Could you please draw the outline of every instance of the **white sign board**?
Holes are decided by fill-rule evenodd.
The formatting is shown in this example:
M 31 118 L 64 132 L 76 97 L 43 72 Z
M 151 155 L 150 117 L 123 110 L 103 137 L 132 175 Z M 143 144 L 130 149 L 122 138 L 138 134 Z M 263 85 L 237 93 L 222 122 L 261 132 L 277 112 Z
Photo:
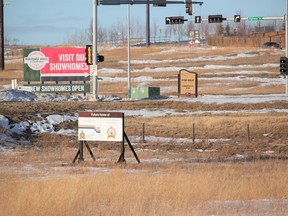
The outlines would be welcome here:
M 78 140 L 83 141 L 108 141 L 121 142 L 123 141 L 124 125 L 124 113 L 116 112 L 80 112 L 78 120 Z
M 90 65 L 90 76 L 97 76 L 98 74 L 98 69 L 97 65 Z

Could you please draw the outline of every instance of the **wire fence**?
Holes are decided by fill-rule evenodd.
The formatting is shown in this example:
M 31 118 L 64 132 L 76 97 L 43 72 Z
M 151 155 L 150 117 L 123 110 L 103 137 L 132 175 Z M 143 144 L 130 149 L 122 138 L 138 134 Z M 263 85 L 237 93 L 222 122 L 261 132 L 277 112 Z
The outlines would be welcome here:
M 284 144 L 288 144 L 288 127 L 282 124 L 277 125 L 272 127 L 268 124 L 250 124 L 228 125 L 209 125 L 209 126 L 198 124 L 193 123 L 189 126 L 183 127 L 185 126 L 171 125 L 152 125 L 148 123 L 141 123 L 125 126 L 125 130 L 127 134 L 130 138 L 132 142 L 139 143 L 190 143 L 194 144 L 198 142 L 235 142 L 233 143 L 242 142 L 264 142 L 269 143 L 277 140 L 283 142 Z

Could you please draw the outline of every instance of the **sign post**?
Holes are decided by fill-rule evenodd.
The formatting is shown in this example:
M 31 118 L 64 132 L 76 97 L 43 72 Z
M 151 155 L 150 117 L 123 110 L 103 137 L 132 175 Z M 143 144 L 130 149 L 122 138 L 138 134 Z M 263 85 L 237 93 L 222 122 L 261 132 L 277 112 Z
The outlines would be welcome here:
M 187 70 L 183 69 L 179 71 L 178 76 L 178 97 L 183 96 L 190 96 L 194 95 L 196 98 L 198 95 L 198 76 L 196 72 L 191 72 Z

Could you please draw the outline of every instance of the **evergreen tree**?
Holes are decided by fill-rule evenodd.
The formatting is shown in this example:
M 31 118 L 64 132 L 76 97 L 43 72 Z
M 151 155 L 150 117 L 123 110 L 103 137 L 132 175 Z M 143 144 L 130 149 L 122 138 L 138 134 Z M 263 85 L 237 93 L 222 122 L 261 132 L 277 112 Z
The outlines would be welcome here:
M 225 30 L 226 31 L 226 35 L 229 36 L 230 34 L 230 28 L 231 30 L 229 23 L 227 23 Z
M 223 35 L 224 33 L 224 28 L 222 23 L 220 23 L 217 27 L 217 35 Z

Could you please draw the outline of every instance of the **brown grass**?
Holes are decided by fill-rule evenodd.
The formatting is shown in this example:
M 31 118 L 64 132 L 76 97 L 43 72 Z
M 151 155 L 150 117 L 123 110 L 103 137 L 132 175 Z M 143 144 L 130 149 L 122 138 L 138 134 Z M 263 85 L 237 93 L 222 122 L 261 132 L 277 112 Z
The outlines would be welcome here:
M 286 172 L 288 163 L 268 161 L 270 162 L 235 164 L 181 164 L 168 166 L 164 170 L 156 167 L 142 170 L 141 166 L 130 172 L 118 168 L 114 166 L 114 170 L 107 173 L 84 175 L 71 174 L 67 176 L 36 178 L 24 178 L 20 176 L 16 180 L 1 181 L 0 208 L 2 215 L 160 215 L 203 215 L 212 214 L 216 215 L 247 214 L 253 213 L 257 205 L 252 203 L 259 199 L 262 209 L 255 212 L 276 215 L 287 211 L 287 205 L 279 200 L 287 199 L 288 189 Z M 263 200 L 271 200 L 272 210 L 266 207 Z M 228 202 L 235 202 L 234 206 Z
M 205 114 L 157 117 L 134 116 L 125 118 L 125 124 L 128 136 L 141 136 L 144 122 L 146 136 L 166 137 L 174 138 L 169 142 L 158 141 L 133 144 L 142 163 L 138 165 L 127 146 L 126 153 L 127 164 L 115 164 L 120 154 L 120 143 L 90 143 L 97 161 L 92 161 L 87 151 L 84 152 L 85 163 L 70 165 L 78 149 L 77 138 L 46 134 L 35 136 L 28 134 L 25 138 L 30 140 L 30 145 L 21 144 L 24 137 L 16 137 L 20 145 L 14 148 L 6 147 L 8 152 L 0 152 L 0 215 L 139 215 L 278 215 L 284 215 L 288 212 L 287 205 L 288 194 L 286 161 L 288 156 L 287 139 L 288 130 L 286 113 L 237 113 L 243 110 L 287 109 L 287 101 L 255 104 L 207 104 L 157 100 L 143 100 L 145 101 L 97 102 L 32 102 L 0 102 L 0 114 L 8 118 L 11 123 L 30 120 L 34 121 L 39 120 L 38 113 L 43 117 L 53 114 L 62 114 L 71 115 L 86 110 L 104 111 L 111 110 L 150 110 L 173 109 L 183 114 L 187 111 L 219 111 L 232 110 L 236 113 Z M 244 52 L 261 52 L 255 48 L 221 48 L 196 50 L 185 47 L 163 47 L 137 48 L 133 47 L 131 57 L 136 60 L 182 59 L 203 56 L 234 55 Z M 229 83 L 211 80 L 201 81 L 199 94 L 267 94 L 284 92 L 284 85 L 274 86 L 260 86 L 258 82 L 247 81 L 243 78 L 242 82 L 237 81 Z M 147 67 L 200 67 L 211 64 L 223 64 L 229 65 L 279 63 L 280 53 L 274 55 L 272 50 L 260 51 L 264 54 L 260 57 L 220 61 L 209 61 L 132 65 L 132 69 L 143 69 Z M 118 60 L 127 60 L 127 49 L 103 47 L 101 53 L 105 58 L 105 62 L 100 64 L 98 68 L 118 68 L 126 70 L 127 66 Z M 23 79 L 22 62 L 6 64 L 6 70 L 0 73 L 0 85 L 11 83 L 11 79 L 17 79 L 20 84 Z M 100 94 L 114 94 L 127 97 L 127 85 L 123 82 L 110 83 L 103 81 L 100 85 Z M 146 72 L 133 73 L 131 77 L 149 76 L 155 78 L 176 78 L 179 71 L 154 73 Z M 246 77 L 279 78 L 279 71 L 274 68 L 265 68 L 262 73 L 255 75 L 247 73 Z M 229 72 L 229 69 L 202 69 L 198 71 L 201 77 L 222 77 L 220 72 Z M 160 81 L 152 83 L 162 88 L 174 86 L 177 91 L 177 81 Z M 68 128 L 77 129 L 77 122 L 61 124 L 58 128 Z M 194 123 L 197 142 L 192 144 L 192 127 Z M 125 77 L 126 73 L 106 75 L 114 78 Z M 247 125 L 250 125 L 250 140 L 247 139 Z M 171 90 L 161 95 L 178 95 Z M 173 52 L 162 52 L 170 49 L 177 50 L 177 55 Z M 220 138 L 230 138 L 228 142 L 222 142 Z M 233 73 L 222 76 L 234 78 Z M 207 139 L 216 139 L 220 141 L 211 142 Z M 186 141 L 178 142 L 180 138 L 186 138 Z M 7 130 L 0 128 L 2 134 Z M 250 70 L 260 70 L 258 67 Z
M 202 67 L 206 65 L 242 65 L 251 64 L 257 66 L 258 64 L 277 63 L 278 65 L 281 53 L 272 50 L 260 50 L 257 48 L 229 47 L 225 48 L 210 48 L 210 47 L 198 49 L 189 48 L 184 46 L 175 47 L 171 46 L 153 47 L 148 48 L 144 47 L 132 47 L 131 52 L 132 86 L 142 85 L 132 79 L 144 76 L 148 76 L 156 79 L 160 78 L 177 79 L 178 71 L 160 72 L 153 73 L 145 71 L 145 68 L 170 67 L 188 68 L 191 67 Z M 248 87 L 245 80 L 239 83 L 237 80 L 233 81 L 233 74 L 228 75 L 218 75 L 212 77 L 231 77 L 232 80 L 227 87 L 225 81 L 218 81 L 212 80 L 213 83 L 218 85 L 214 88 L 209 87 L 210 81 L 201 81 L 199 87 L 199 94 L 252 94 L 275 93 L 284 92 L 284 85 L 278 86 L 262 86 L 257 82 L 251 83 Z M 124 73 L 112 74 L 107 74 L 99 71 L 99 76 L 104 77 L 108 76 L 116 80 L 120 77 L 128 79 L 127 68 L 127 64 L 119 61 L 127 61 L 127 48 L 120 47 L 116 48 L 106 47 L 100 47 L 101 54 L 105 56 L 105 61 L 98 65 L 99 68 L 123 69 Z M 243 52 L 252 54 L 263 53 L 259 56 L 248 58 L 240 58 L 216 61 L 212 60 L 188 62 L 163 62 L 148 64 L 133 64 L 133 60 L 174 60 L 191 59 L 201 57 L 216 57 L 220 55 L 233 56 Z M 0 84 L 10 84 L 12 79 L 17 79 L 19 84 L 23 84 L 23 63 L 20 61 L 6 64 L 6 70 L 0 73 Z M 118 95 L 123 97 L 127 97 L 128 86 L 127 82 L 109 82 L 104 80 L 99 83 L 100 88 L 99 95 Z M 163 89 L 175 86 L 174 90 L 166 90 L 161 92 L 162 95 L 177 95 L 177 81 L 169 82 L 171 81 L 159 80 L 144 85 L 151 86 L 158 86 Z M 269 73 L 252 75 L 256 77 L 268 78 L 274 78 L 279 77 L 279 70 L 269 67 L 260 69 Z M 231 69 L 210 69 L 205 68 L 195 71 L 199 74 L 199 78 L 209 77 L 211 73 L 219 73 L 227 71 L 231 71 Z M 248 73 L 244 76 L 249 76 L 249 70 L 261 70 L 255 66 L 255 68 L 247 69 Z M 16 57 L 8 57 L 6 60 L 15 59 Z M 143 72 L 135 72 L 139 69 L 143 70 Z M 174 50 L 174 52 L 165 52 L 168 50 Z M 235 68 L 234 71 L 243 70 Z M 244 89 L 239 92 L 239 87 Z

